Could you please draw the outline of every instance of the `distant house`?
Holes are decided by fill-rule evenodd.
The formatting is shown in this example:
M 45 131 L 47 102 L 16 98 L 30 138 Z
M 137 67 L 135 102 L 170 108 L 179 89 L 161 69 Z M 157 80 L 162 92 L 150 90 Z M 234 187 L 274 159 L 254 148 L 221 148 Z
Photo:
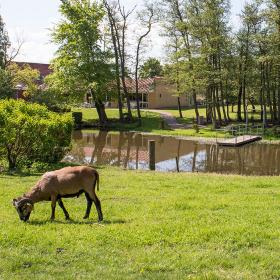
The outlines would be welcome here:
M 32 69 L 37 70 L 38 70 L 40 74 L 39 79 L 35 82 L 37 82 L 38 86 L 43 86 L 44 80 L 45 77 L 52 73 L 52 71 L 50 68 L 50 64 L 37 63 L 25 62 L 13 62 L 15 63 L 20 67 L 22 68 L 23 67 L 26 65 L 30 66 Z M 23 98 L 23 94 L 26 88 L 26 85 L 22 84 L 18 84 L 16 87 L 16 98 Z
M 162 77 L 155 77 L 153 78 L 139 79 L 139 87 L 140 107 L 143 108 L 155 109 L 168 108 L 176 108 L 178 105 L 178 97 L 176 94 L 176 86 L 169 83 Z M 37 82 L 39 86 L 43 85 L 44 78 L 48 75 L 52 73 L 52 69 L 50 69 L 50 64 L 37 63 L 23 62 L 14 62 L 21 67 L 25 65 L 29 65 L 33 69 L 38 70 L 40 74 L 40 78 Z M 126 81 L 126 85 L 131 98 L 131 106 L 135 108 L 136 106 L 136 94 L 135 96 L 136 89 L 135 80 L 127 77 Z M 186 107 L 193 106 L 193 101 L 191 96 L 185 95 L 181 95 L 180 98 L 181 106 Z M 17 97 L 22 97 L 26 85 L 17 85 Z M 108 107 L 117 108 L 117 103 L 116 99 L 106 103 Z M 90 98 L 85 94 L 85 104 L 89 104 Z
M 140 107 L 143 108 L 155 109 L 168 108 L 176 108 L 178 105 L 178 97 L 176 94 L 176 86 L 169 83 L 162 77 L 157 77 L 153 78 L 139 79 L 139 87 Z M 135 93 L 136 91 L 136 87 L 135 80 L 127 78 L 126 81 L 126 86 L 130 94 L 132 107 L 136 107 L 136 97 Z M 183 107 L 192 106 L 193 104 L 192 98 L 190 96 L 182 95 L 180 97 L 181 106 Z M 110 101 L 111 107 L 117 107 L 117 101 L 111 103 Z
M 20 67 L 24 67 L 24 65 L 27 65 L 31 67 L 32 69 L 37 70 L 38 70 L 40 74 L 40 78 L 39 79 L 42 84 L 44 79 L 47 75 L 48 75 L 52 73 L 52 69 L 50 69 L 50 64 L 37 63 L 25 62 L 14 62 Z

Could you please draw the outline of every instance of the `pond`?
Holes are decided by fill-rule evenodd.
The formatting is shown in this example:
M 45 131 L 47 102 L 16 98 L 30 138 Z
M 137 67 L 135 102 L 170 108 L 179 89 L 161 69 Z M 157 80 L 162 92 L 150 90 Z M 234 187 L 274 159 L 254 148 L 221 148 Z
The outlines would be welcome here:
M 167 172 L 177 171 L 177 166 L 181 172 L 205 172 L 227 174 L 256 175 L 280 175 L 280 145 L 268 143 L 256 143 L 237 148 L 225 147 L 221 147 L 213 143 L 203 143 L 198 141 L 186 140 L 178 138 L 128 132 L 113 133 L 104 131 L 75 131 L 73 134 L 73 145 L 72 149 L 63 161 L 85 164 L 104 165 L 118 166 L 129 169 L 149 169 L 148 150 L 148 140 L 156 140 L 156 170 Z M 176 165 L 176 157 L 178 160 Z

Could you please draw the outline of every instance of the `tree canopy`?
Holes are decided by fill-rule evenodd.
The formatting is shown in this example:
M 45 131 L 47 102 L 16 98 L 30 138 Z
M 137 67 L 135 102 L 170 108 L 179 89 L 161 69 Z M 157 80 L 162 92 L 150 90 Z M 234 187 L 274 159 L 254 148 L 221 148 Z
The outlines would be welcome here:
M 103 47 L 102 34 L 100 27 L 104 16 L 104 10 L 102 5 L 98 1 L 82 0 L 78 1 L 74 0 L 63 0 L 60 9 L 63 19 L 54 29 L 52 33 L 53 42 L 57 43 L 59 47 L 52 65 L 54 72 L 48 80 L 50 87 L 55 87 L 58 91 L 63 92 L 68 91 L 69 97 L 79 94 L 85 94 L 89 90 L 95 103 L 99 116 L 101 122 L 106 122 L 107 118 L 103 103 L 106 99 L 106 95 L 109 91 L 113 75 L 110 51 Z
M 148 58 L 150 59 L 146 60 L 140 68 L 140 78 L 152 78 L 156 76 L 162 76 L 163 72 L 163 68 L 159 60 L 155 58 Z

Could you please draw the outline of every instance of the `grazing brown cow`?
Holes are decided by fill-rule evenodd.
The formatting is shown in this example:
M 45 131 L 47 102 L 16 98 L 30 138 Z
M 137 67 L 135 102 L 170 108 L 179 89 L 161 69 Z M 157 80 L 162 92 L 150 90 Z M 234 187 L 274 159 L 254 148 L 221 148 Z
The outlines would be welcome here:
M 32 189 L 21 197 L 13 200 L 13 204 L 17 211 L 21 220 L 28 221 L 30 215 L 35 203 L 42 201 L 51 201 L 52 212 L 51 216 L 51 220 L 54 220 L 56 203 L 57 202 L 64 212 L 66 220 L 70 218 L 68 213 L 63 204 L 62 198 L 77 197 L 84 192 L 87 200 L 87 207 L 84 219 L 88 218 L 91 210 L 92 202 L 95 204 L 98 214 L 99 221 L 103 221 L 103 217 L 101 208 L 101 204 L 95 192 L 95 186 L 99 191 L 99 174 L 95 169 L 85 166 L 78 166 L 76 167 L 67 167 L 57 170 L 45 173 Z

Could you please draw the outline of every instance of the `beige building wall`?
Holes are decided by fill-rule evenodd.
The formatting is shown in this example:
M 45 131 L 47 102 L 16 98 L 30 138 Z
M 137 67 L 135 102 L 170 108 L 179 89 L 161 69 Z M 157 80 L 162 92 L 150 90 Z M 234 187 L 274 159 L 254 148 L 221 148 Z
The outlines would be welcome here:
M 150 109 L 173 108 L 177 108 L 178 104 L 177 96 L 176 95 L 176 86 L 169 83 L 162 78 L 159 77 L 154 79 L 154 83 L 150 90 L 148 94 L 148 108 Z M 181 95 L 180 97 L 181 105 L 182 107 L 191 106 L 193 105 L 193 101 L 191 97 L 185 95 Z M 113 101 L 108 102 L 107 106 L 113 108 L 117 108 L 118 104 L 116 100 L 111 100 Z
M 175 85 L 171 85 L 167 82 L 166 82 L 161 78 L 155 78 L 154 90 L 149 93 L 148 97 L 149 107 L 150 109 L 171 108 L 175 108 L 178 106 L 178 102 L 176 94 L 176 87 Z M 192 105 L 192 101 L 191 98 L 184 95 L 182 95 L 181 97 L 180 95 L 181 106 L 183 107 Z

